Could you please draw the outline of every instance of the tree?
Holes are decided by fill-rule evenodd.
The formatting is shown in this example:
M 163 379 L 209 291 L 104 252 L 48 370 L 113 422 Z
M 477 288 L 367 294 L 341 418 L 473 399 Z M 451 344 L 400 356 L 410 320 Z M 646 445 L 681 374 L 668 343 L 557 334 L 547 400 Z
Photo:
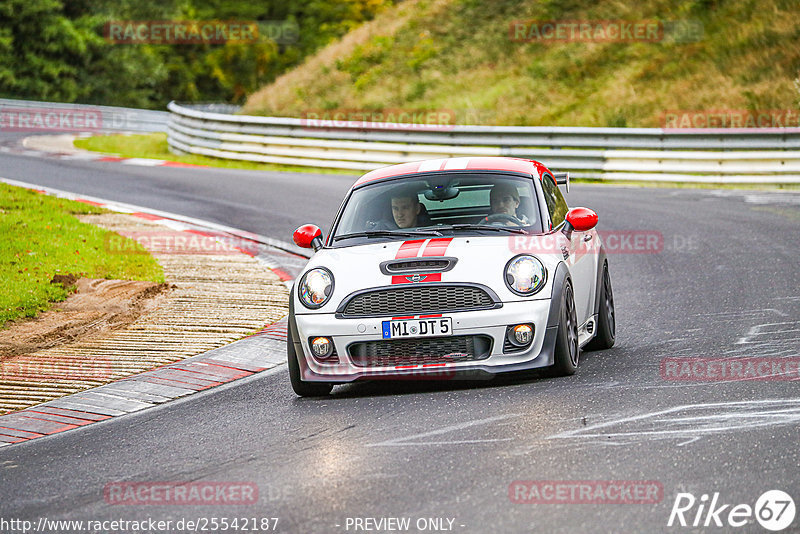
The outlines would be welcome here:
M 299 63 L 308 55 L 372 17 L 395 0 L 311 0 L 304 2 L 233 0 L 1 0 L 0 5 L 0 94 L 31 99 L 116 105 L 162 109 L 170 99 L 243 102 L 247 95 Z M 295 24 L 294 39 L 275 39 L 274 35 L 260 35 L 256 42 L 249 43 L 160 45 L 152 44 L 113 44 L 103 37 L 103 24 L 113 20 L 232 20 Z

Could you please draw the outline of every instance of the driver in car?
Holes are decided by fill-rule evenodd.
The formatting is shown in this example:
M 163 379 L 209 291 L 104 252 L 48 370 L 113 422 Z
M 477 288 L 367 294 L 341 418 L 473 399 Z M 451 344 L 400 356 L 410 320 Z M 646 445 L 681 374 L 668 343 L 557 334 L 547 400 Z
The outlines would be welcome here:
M 417 194 L 404 194 L 401 196 L 393 196 L 391 199 L 391 208 L 394 221 L 398 228 L 403 229 L 417 226 L 417 220 L 421 210 L 422 206 L 418 199 Z
M 416 190 L 411 188 L 403 188 L 394 190 L 389 199 L 383 199 L 390 203 L 388 207 L 391 212 L 391 219 L 386 212 L 376 220 L 367 220 L 365 223 L 365 230 L 372 231 L 406 229 L 414 228 L 420 226 L 430 225 L 430 219 L 425 208 L 419 200 Z
M 506 215 L 519 221 L 525 225 L 529 224 L 527 217 L 523 214 L 518 214 L 517 210 L 520 204 L 520 198 L 516 187 L 507 183 L 499 183 L 494 186 L 490 192 L 490 199 L 491 215 Z M 497 218 L 497 220 L 504 220 L 506 225 L 510 226 L 514 225 L 519 226 L 520 224 L 509 218 Z M 489 216 L 483 220 L 488 220 Z

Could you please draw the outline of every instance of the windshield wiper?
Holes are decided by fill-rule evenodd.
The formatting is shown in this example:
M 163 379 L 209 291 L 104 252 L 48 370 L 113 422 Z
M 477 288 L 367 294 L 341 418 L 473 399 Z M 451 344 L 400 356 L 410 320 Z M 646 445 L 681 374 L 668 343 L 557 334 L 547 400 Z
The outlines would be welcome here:
M 368 231 L 346 234 L 334 237 L 334 241 L 362 237 L 390 237 L 394 236 L 413 237 L 428 236 L 426 237 L 437 236 L 443 236 L 440 232 L 434 230 L 418 231 L 383 230 L 375 230 L 373 231 Z
M 509 232 L 528 235 L 529 232 L 519 227 L 499 226 L 476 224 L 454 224 L 454 225 L 438 227 L 442 230 L 451 230 L 455 231 L 460 230 L 485 230 L 499 232 Z

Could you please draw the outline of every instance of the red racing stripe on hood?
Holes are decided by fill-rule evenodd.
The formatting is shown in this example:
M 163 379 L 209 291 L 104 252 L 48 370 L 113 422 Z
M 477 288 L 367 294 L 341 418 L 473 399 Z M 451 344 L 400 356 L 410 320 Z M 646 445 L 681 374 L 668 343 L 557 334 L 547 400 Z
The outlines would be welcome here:
M 454 238 L 435 238 L 429 240 L 422 240 L 406 241 L 400 246 L 395 259 L 417 257 L 427 257 L 444 256 L 449 245 Z M 416 282 L 411 278 L 415 275 L 393 275 L 391 285 L 414 283 L 437 282 L 441 281 L 441 273 L 432 273 L 428 274 L 418 275 L 421 279 Z M 426 241 L 427 243 L 420 255 L 420 250 Z
M 452 242 L 453 238 L 435 238 L 430 240 L 428 244 L 425 248 L 422 255 L 423 257 L 440 256 L 444 256 L 449 245 Z
M 397 253 L 395 259 L 409 258 L 417 256 L 420 249 L 426 240 L 422 239 L 423 240 L 417 240 L 407 241 L 403 242 L 399 248 Z
M 403 242 L 396 253 L 395 259 L 412 258 L 417 257 L 421 248 L 428 239 L 423 239 L 421 240 L 412 240 Z M 391 283 L 392 285 L 409 283 L 412 281 L 403 276 L 394 275 L 396 276 L 392 276 Z

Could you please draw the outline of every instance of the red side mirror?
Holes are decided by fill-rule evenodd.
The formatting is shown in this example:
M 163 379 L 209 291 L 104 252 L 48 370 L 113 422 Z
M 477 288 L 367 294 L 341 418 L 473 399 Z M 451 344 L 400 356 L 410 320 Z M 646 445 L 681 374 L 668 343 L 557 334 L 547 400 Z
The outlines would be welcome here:
M 308 224 L 298 227 L 293 234 L 293 240 L 300 248 L 314 248 L 315 251 L 322 247 L 322 232 L 320 228 L 312 224 Z
M 593 210 L 583 207 L 577 207 L 567 211 L 566 220 L 576 231 L 583 232 L 590 230 L 596 226 L 598 221 L 598 215 Z

